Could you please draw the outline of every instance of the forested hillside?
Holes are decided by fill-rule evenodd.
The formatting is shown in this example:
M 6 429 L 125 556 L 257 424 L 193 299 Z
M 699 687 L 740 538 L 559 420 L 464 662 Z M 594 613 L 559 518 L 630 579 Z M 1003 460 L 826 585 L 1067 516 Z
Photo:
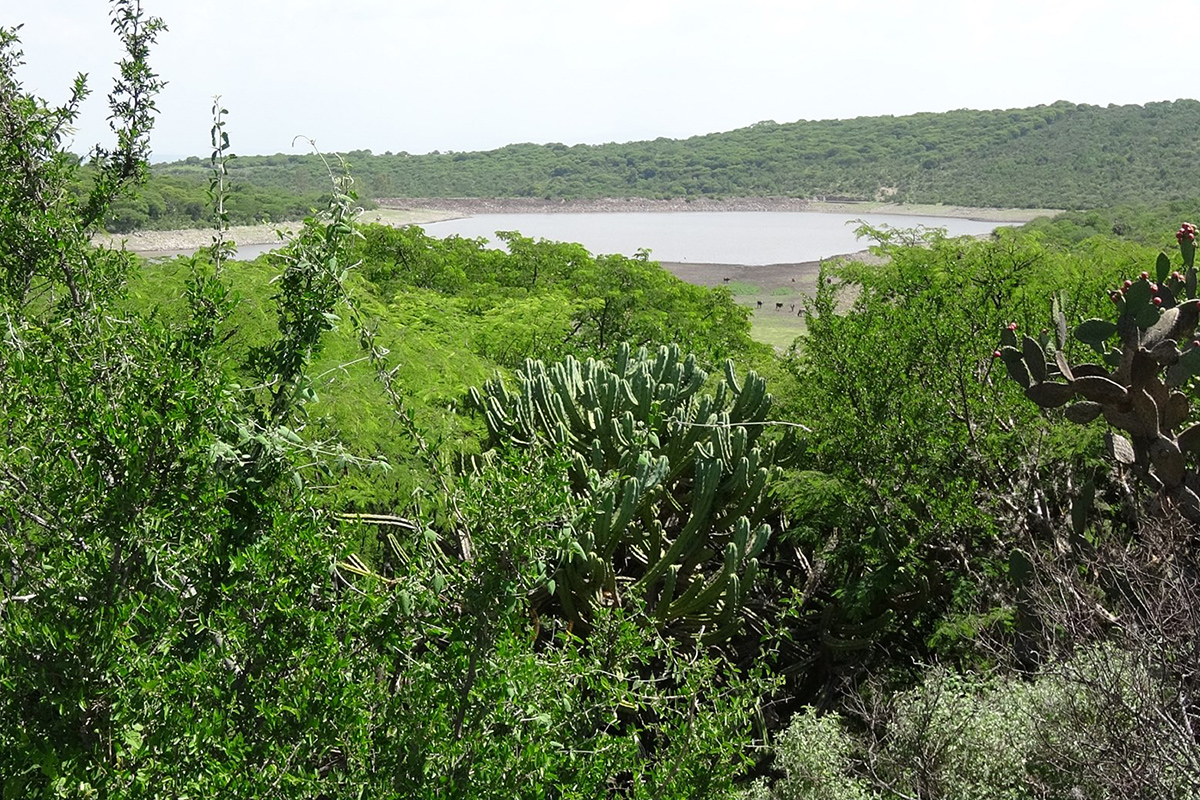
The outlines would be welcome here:
M 953 112 L 778 124 L 769 121 L 738 130 L 685 139 L 598 145 L 516 144 L 492 151 L 419 155 L 352 152 L 346 155 L 366 197 L 567 197 L 832 196 L 925 203 L 1074 209 L 1192 197 L 1191 167 L 1200 157 L 1200 101 L 1180 101 L 1100 108 L 1063 102 L 1027 109 Z M 230 166 L 234 176 L 247 185 L 307 196 L 320 194 L 328 181 L 327 169 L 316 156 L 277 155 L 240 158 Z M 155 167 L 156 175 L 206 180 L 200 159 Z
M 1200 101 L 1183 101 L 1103 107 L 1065 103 L 1003 111 L 970 111 L 788 123 L 763 122 L 746 128 L 685 139 L 598 145 L 516 144 L 485 152 L 374 155 L 366 150 L 345 154 L 363 198 L 523 197 L 530 198 L 678 198 L 756 196 L 822 197 L 973 206 L 1082 209 L 1181 200 L 1193 197 L 1188 168 L 1200 155 Z M 300 217 L 322 204 L 330 182 L 328 164 L 318 155 L 281 155 L 240 157 L 229 164 L 235 179 L 228 210 L 234 223 L 276 222 Z M 105 225 L 112 232 L 204 226 L 208 177 L 206 162 L 196 157 L 156 167 L 139 197 L 118 198 Z

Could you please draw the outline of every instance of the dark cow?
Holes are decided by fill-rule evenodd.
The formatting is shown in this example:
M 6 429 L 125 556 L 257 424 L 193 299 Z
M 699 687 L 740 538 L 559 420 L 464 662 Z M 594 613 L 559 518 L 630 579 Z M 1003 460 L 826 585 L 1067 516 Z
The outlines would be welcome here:
M 757 302 L 757 306 L 760 310 L 762 308 L 763 304 L 763 303 L 761 300 Z
M 775 305 L 777 311 L 782 309 L 784 304 L 781 302 L 777 302 Z

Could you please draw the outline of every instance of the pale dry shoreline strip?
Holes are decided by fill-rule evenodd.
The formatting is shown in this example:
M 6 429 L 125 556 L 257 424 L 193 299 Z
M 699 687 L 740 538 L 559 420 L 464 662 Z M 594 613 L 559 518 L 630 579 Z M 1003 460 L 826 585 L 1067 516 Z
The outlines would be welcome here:
M 551 213 L 696 212 L 727 211 L 731 212 L 798 211 L 844 214 L 881 214 L 961 218 L 987 222 L 1024 223 L 1041 216 L 1052 216 L 1062 211 L 1054 209 L 987 208 L 933 204 L 911 205 L 883 202 L 822 202 L 790 197 L 737 197 L 721 198 L 701 197 L 663 199 L 633 198 L 559 199 L 529 198 L 383 198 L 377 200 L 381 207 L 395 209 L 436 209 L 460 215 L 518 213 Z
M 99 234 L 93 238 L 94 244 L 119 248 L 123 243 L 126 249 L 137 253 L 154 254 L 190 252 L 212 244 L 214 231 L 206 228 L 164 231 L 142 231 L 126 234 Z M 410 209 L 404 210 L 379 208 L 362 212 L 361 221 L 367 223 L 376 222 L 396 227 L 424 224 L 456 218 L 460 215 L 451 212 L 431 209 Z M 272 244 L 279 241 L 279 231 L 294 233 L 300 226 L 299 222 L 231 227 L 224 237 L 241 245 L 255 245 Z
M 591 213 L 711 211 L 805 211 L 842 214 L 877 214 L 960 218 L 991 222 L 1023 223 L 1039 217 L 1057 214 L 1057 210 L 977 208 L 959 206 L 812 202 L 791 198 L 743 198 L 683 200 L 609 199 L 578 201 L 551 201 L 521 198 L 507 199 L 422 198 L 410 200 L 394 199 L 380 200 L 380 208 L 365 211 L 360 220 L 398 227 L 431 223 L 475 214 L 532 213 Z M 186 229 L 169 231 L 142 231 L 129 234 L 100 234 L 93 239 L 97 245 L 126 248 L 132 252 L 161 254 L 193 251 L 212 243 L 212 229 Z M 241 245 L 271 244 L 279 240 L 278 231 L 295 232 L 299 222 L 232 227 L 225 237 Z

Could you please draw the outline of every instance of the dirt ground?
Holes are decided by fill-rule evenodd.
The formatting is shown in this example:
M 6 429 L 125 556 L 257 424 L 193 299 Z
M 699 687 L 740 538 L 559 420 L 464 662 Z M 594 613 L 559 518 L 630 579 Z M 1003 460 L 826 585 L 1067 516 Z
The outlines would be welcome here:
M 662 266 L 685 282 L 706 286 L 738 285 L 747 284 L 758 287 L 768 293 L 778 289 L 784 289 L 791 293 L 810 295 L 815 288 L 821 261 L 814 261 L 765 265 L 750 265 L 680 262 L 663 262 Z M 868 256 L 867 250 L 848 256 L 856 258 Z
M 773 347 L 783 353 L 806 328 L 803 311 L 804 301 L 815 294 L 822 261 L 760 265 L 665 262 L 661 265 L 681 280 L 703 286 L 725 286 L 730 289 L 736 302 L 751 309 L 752 337 Z M 865 251 L 824 259 L 827 262 L 843 259 L 872 260 L 876 257 Z

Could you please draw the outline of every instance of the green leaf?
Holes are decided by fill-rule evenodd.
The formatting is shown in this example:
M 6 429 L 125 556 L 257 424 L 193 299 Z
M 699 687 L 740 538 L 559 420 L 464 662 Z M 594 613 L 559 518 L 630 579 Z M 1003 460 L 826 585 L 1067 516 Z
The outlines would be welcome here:
M 1154 326 L 1158 321 L 1161 313 L 1159 307 L 1152 305 L 1145 305 L 1140 308 L 1136 315 L 1136 323 L 1138 327 L 1144 330 Z
M 1074 391 L 1071 386 L 1064 384 L 1043 382 L 1028 387 L 1025 392 L 1026 396 L 1032 401 L 1041 407 L 1047 409 L 1059 407 L 1069 402 L 1074 395 Z
M 1126 305 L 1125 314 L 1138 314 L 1144 308 L 1150 304 L 1153 294 L 1151 290 L 1149 281 L 1145 279 L 1140 279 L 1133 282 L 1126 292 L 1125 297 Z
M 1067 332 L 1065 315 L 1063 311 L 1063 307 L 1065 300 L 1065 292 L 1060 292 L 1052 297 L 1052 310 L 1051 314 L 1053 323 L 1055 325 L 1056 343 L 1056 349 L 1061 349 L 1066 346 Z
M 1001 347 L 1001 357 L 1005 364 L 1008 376 L 1019 383 L 1023 388 L 1028 389 L 1032 383 L 1029 371 L 1026 366 L 1022 352 L 1011 346 Z
M 1077 340 L 1095 346 L 1099 346 L 1117 332 L 1117 325 L 1110 321 L 1093 318 L 1085 321 L 1076 327 L 1074 335 Z
M 1157 258 L 1156 265 L 1156 276 L 1157 280 L 1160 284 L 1165 282 L 1169 276 L 1171 271 L 1171 265 L 1170 258 L 1164 253 L 1160 253 Z
M 1079 401 L 1068 406 L 1065 410 L 1065 415 L 1069 420 L 1078 424 L 1085 424 L 1094 420 L 1101 414 L 1103 407 L 1099 403 L 1091 401 Z
M 1127 398 L 1127 391 L 1124 386 L 1107 378 L 1096 376 L 1085 376 L 1076 378 L 1072 385 L 1075 391 L 1086 399 L 1099 403 L 1121 402 Z
M 1168 369 L 1166 380 L 1167 386 L 1181 386 L 1192 377 L 1200 372 L 1200 347 L 1188 347 L 1180 353 L 1179 360 Z
M 299 445 L 303 445 L 303 440 L 293 431 L 289 428 L 285 426 L 279 426 L 277 429 L 278 433 L 286 440 L 291 443 Z
M 128 753 L 132 755 L 142 748 L 143 738 L 140 732 L 141 726 L 136 724 L 132 729 L 127 729 L 122 732 L 122 737 L 128 749 Z
M 1200 423 L 1196 423 L 1187 428 L 1178 435 L 1176 442 L 1182 452 L 1195 452 L 1200 451 Z
M 1045 381 L 1047 377 L 1046 357 L 1043 348 L 1040 343 L 1028 336 L 1024 336 L 1022 340 L 1022 351 L 1025 362 L 1034 380 L 1039 383 Z

